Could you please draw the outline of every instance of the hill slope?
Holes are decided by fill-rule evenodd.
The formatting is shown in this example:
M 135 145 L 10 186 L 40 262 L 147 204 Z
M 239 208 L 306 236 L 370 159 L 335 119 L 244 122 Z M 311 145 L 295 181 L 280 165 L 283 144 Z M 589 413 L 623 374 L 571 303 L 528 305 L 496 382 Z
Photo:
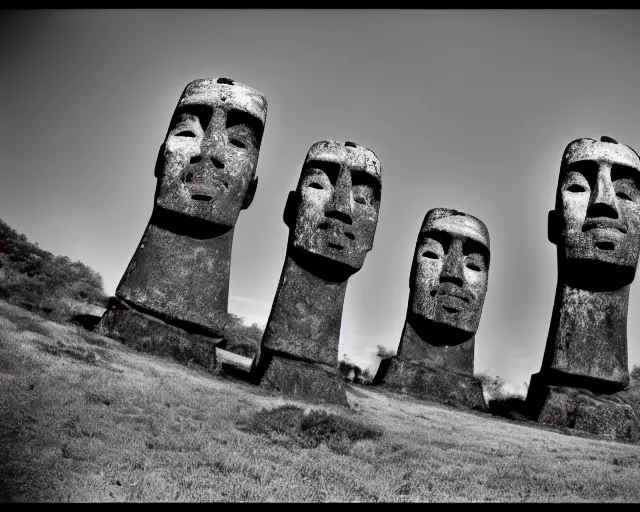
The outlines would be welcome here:
M 349 387 L 348 395 L 352 410 L 312 406 L 335 416 L 301 413 L 311 407 L 270 394 L 246 383 L 229 380 L 134 351 L 117 342 L 74 326 L 51 322 L 0 299 L 0 496 L 3 500 L 34 501 L 514 501 L 640 501 L 640 446 L 596 438 L 568 436 L 552 430 L 471 413 L 361 387 Z M 321 417 L 320 427 L 306 428 L 313 417 Z
M 0 298 L 23 307 L 46 315 L 53 319 L 66 319 L 73 313 L 95 313 L 106 308 L 108 297 L 104 294 L 102 276 L 81 262 L 72 262 L 67 256 L 55 256 L 51 253 L 40 248 L 36 243 L 30 242 L 24 234 L 20 234 L 0 219 Z

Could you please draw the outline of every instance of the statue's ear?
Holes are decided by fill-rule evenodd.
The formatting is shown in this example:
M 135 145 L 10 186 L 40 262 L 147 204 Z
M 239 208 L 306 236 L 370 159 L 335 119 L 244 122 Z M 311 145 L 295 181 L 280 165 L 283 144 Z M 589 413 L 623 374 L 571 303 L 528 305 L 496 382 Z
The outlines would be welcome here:
M 557 211 L 552 209 L 548 214 L 548 240 L 552 243 L 557 245 L 558 237 L 558 228 L 559 228 L 558 224 Z
M 290 191 L 288 195 L 283 215 L 283 219 L 285 224 L 289 229 L 293 229 L 295 219 L 296 211 L 297 207 L 295 199 L 295 191 Z
M 162 175 L 164 167 L 164 163 L 165 157 L 164 159 L 165 144 L 163 143 L 160 147 L 157 157 L 154 172 L 154 176 L 158 179 L 160 179 Z
M 256 175 L 250 183 L 247 190 L 241 209 L 247 209 L 251 204 L 254 198 L 258 183 L 258 178 Z

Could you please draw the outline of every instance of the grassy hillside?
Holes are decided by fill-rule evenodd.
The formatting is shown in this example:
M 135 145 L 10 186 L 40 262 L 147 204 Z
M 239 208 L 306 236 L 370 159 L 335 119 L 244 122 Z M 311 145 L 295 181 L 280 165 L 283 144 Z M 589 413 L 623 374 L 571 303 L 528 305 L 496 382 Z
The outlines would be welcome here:
M 100 316 L 107 305 L 108 297 L 104 292 L 102 276 L 81 262 L 72 262 L 67 256 L 57 256 L 39 247 L 37 243 L 29 241 L 25 235 L 19 233 L 0 219 L 0 298 L 56 321 L 66 321 L 75 319 L 80 322 L 96 322 L 94 316 Z M 258 350 L 262 336 L 263 329 L 256 324 L 250 326 L 244 325 L 243 318 L 230 313 L 225 335 L 224 348 L 230 351 L 246 357 L 253 357 Z
M 103 290 L 103 281 L 99 274 L 81 262 L 72 262 L 67 256 L 55 256 L 27 239 L 25 235 L 18 233 L 0 219 L 0 298 L 25 308 L 58 320 L 67 319 L 71 314 L 92 313 L 106 306 L 108 298 Z
M 250 385 L 135 352 L 120 343 L 72 325 L 52 322 L 0 299 L 0 497 L 5 501 L 550 501 L 640 501 L 640 446 L 591 437 L 568 436 L 554 430 L 454 409 L 363 387 L 348 387 L 351 410 L 307 405 L 283 399 Z

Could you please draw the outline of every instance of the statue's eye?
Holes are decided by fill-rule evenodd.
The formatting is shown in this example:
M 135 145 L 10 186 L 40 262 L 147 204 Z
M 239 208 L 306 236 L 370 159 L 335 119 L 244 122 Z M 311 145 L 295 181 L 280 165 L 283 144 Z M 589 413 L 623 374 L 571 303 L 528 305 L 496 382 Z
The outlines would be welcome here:
M 366 200 L 364 198 L 360 197 L 357 197 L 353 200 L 357 203 L 362 204 L 366 204 Z
M 631 200 L 631 199 L 626 193 L 622 192 L 617 192 L 616 195 L 619 198 L 627 200 Z
M 309 184 L 309 187 L 317 189 L 323 189 L 324 187 L 318 183 L 317 182 L 313 182 Z
M 469 263 L 465 266 L 470 269 L 476 271 L 480 271 L 481 269 L 479 266 L 473 263 Z
M 438 259 L 438 255 L 432 251 L 428 250 L 423 253 L 423 256 L 432 259 Z
M 237 147 L 242 149 L 246 148 L 246 144 L 241 140 L 237 138 L 231 138 L 230 141 L 231 144 Z
M 195 138 L 195 134 L 192 131 L 188 130 L 184 130 L 176 134 L 176 136 L 185 137 Z
M 582 192 L 586 191 L 585 187 L 576 183 L 574 183 L 567 188 L 568 191 L 573 192 Z

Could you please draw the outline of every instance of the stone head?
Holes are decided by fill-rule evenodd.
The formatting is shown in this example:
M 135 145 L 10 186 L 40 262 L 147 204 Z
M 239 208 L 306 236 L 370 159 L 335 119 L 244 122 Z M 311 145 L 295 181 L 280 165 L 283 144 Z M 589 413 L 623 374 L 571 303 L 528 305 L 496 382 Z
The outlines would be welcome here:
M 297 187 L 294 192 L 290 192 L 285 210 L 284 219 L 290 229 L 289 246 L 294 252 L 322 260 L 325 264 L 334 266 L 349 275 L 362 268 L 367 253 L 372 248 L 377 224 L 381 194 L 381 165 L 375 154 L 370 150 L 352 142 L 340 142 L 325 140 L 312 145 L 305 159 Z
M 548 233 L 549 240 L 558 246 L 559 265 L 564 268 L 578 268 L 599 274 L 616 274 L 622 276 L 623 284 L 628 284 L 633 280 L 640 250 L 640 157 L 631 147 L 618 143 L 610 137 L 601 137 L 600 140 L 585 138 L 575 140 L 568 144 L 563 154 L 557 190 L 555 209 L 549 212 Z
M 441 327 L 448 328 L 468 334 L 467 338 L 474 334 L 477 330 L 487 289 L 490 252 L 489 233 L 484 223 L 475 217 L 452 209 L 436 208 L 427 212 L 422 224 L 416 245 L 411 271 L 409 309 L 410 316 L 419 323 L 436 324 Z
M 241 210 L 248 208 L 252 201 L 257 185 L 256 168 L 267 112 L 267 98 L 258 91 L 230 79 L 219 78 L 215 79 L 198 79 L 187 85 L 174 112 L 165 141 L 160 150 L 155 173 L 159 183 L 156 192 L 156 205 L 163 210 L 187 216 L 226 229 L 234 227 Z

